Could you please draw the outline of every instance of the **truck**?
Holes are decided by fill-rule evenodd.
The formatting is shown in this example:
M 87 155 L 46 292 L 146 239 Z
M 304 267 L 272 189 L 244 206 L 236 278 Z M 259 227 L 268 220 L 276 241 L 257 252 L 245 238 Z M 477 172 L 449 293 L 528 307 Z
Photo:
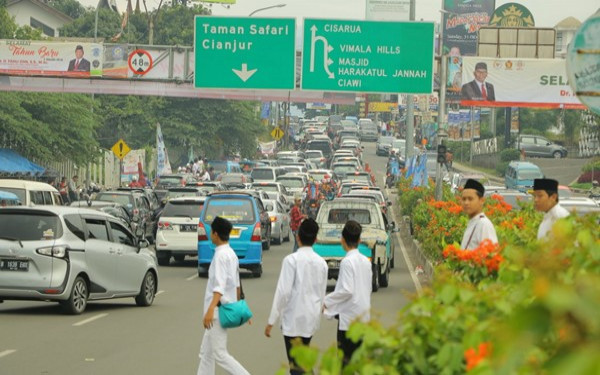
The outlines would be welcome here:
M 371 260 L 373 274 L 372 289 L 375 293 L 380 287 L 387 287 L 389 283 L 390 270 L 394 267 L 394 256 L 395 250 L 391 234 L 396 230 L 395 222 L 390 223 L 376 202 L 352 198 L 338 198 L 332 201 L 326 201 L 320 207 L 316 220 L 320 229 L 315 243 L 313 247 L 314 251 L 324 259 L 328 266 L 328 279 L 338 279 L 340 264 L 345 254 L 340 241 L 345 223 L 349 220 L 354 220 L 361 224 L 362 228 L 361 241 L 358 247 L 359 252 Z

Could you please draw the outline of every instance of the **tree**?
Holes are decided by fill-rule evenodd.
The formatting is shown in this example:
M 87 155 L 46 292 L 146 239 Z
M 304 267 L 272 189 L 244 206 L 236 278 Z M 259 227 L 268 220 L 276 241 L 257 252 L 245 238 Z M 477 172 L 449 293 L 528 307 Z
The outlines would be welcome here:
M 10 16 L 5 6 L 5 0 L 0 0 L 0 38 L 9 39 L 13 38 L 17 29 L 17 25 L 14 21 L 14 18 Z
M 74 19 L 77 19 L 85 15 L 86 9 L 82 6 L 80 2 L 76 0 L 51 0 L 47 2 L 48 5 L 65 14 Z
M 71 160 L 77 163 L 85 163 L 91 160 L 97 153 L 98 147 L 95 130 L 98 125 L 98 118 L 92 114 L 93 103 L 88 96 L 79 94 L 62 94 L 0 92 L 0 133 L 5 134 L 5 145 L 18 151 L 26 156 L 35 158 L 42 161 L 58 161 Z

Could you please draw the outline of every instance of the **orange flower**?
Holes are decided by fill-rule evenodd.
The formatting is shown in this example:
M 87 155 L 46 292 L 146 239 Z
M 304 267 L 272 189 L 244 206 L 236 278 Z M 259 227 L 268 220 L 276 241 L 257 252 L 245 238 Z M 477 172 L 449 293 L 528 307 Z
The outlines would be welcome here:
M 491 354 L 491 345 L 488 341 L 480 344 L 477 351 L 471 347 L 464 352 L 464 356 L 466 361 L 466 370 L 470 371 L 479 365 L 479 363 Z

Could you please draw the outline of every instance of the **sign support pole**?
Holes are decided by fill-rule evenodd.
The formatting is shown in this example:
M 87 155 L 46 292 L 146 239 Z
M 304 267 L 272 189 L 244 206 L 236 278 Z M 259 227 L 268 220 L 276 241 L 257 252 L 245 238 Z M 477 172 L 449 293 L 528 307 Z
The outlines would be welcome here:
M 406 125 L 406 148 L 405 159 L 407 162 L 409 158 L 413 156 L 414 148 L 414 103 L 412 94 L 408 94 L 407 97 Z M 415 21 L 415 0 L 410 0 L 410 21 Z

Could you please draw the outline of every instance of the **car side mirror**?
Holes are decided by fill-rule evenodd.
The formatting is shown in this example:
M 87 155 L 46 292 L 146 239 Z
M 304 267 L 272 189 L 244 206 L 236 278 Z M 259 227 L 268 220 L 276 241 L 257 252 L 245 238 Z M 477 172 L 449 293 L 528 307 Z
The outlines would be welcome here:
M 148 240 L 144 239 L 138 241 L 138 249 L 146 248 L 150 245 Z

